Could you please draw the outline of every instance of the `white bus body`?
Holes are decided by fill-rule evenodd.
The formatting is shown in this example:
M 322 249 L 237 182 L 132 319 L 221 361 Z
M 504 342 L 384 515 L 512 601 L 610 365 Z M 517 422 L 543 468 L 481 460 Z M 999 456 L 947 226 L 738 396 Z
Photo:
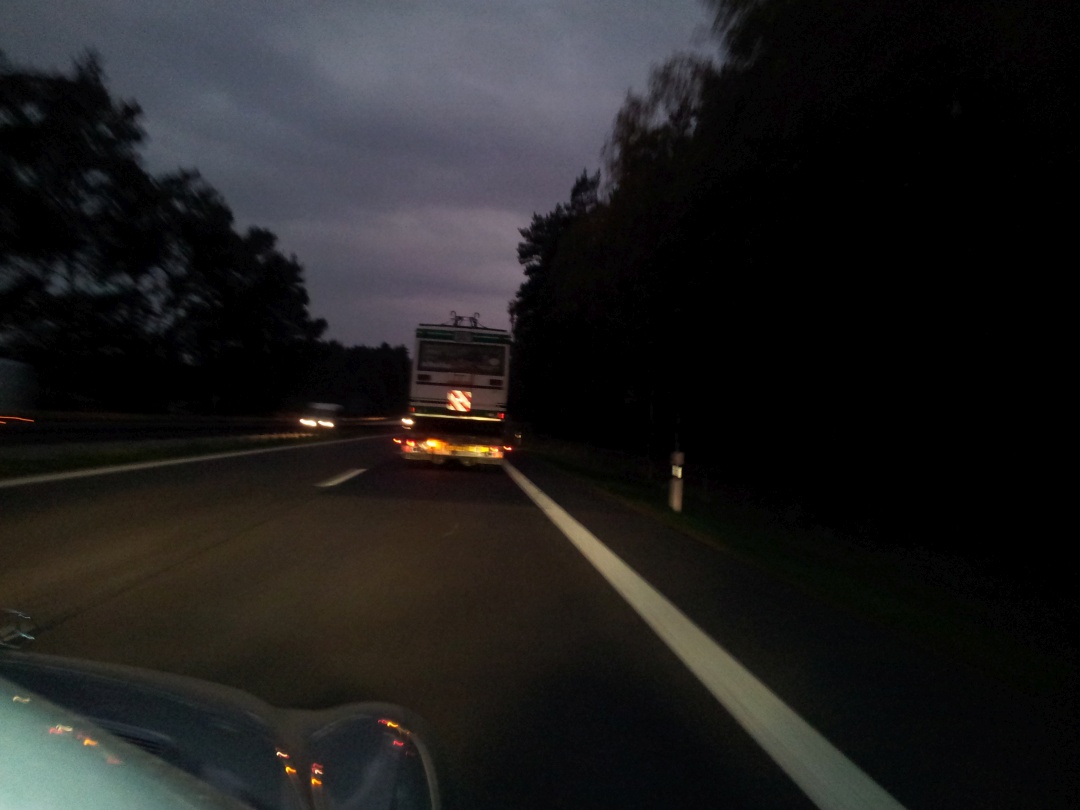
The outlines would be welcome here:
M 453 458 L 467 464 L 480 463 L 501 464 L 509 447 L 505 434 L 509 377 L 510 332 L 475 325 L 475 319 L 459 319 L 455 325 L 422 324 L 417 328 L 410 383 L 409 413 L 402 425 L 411 432 L 401 441 L 404 457 L 409 460 L 426 460 L 438 463 Z M 462 320 L 471 320 L 473 325 L 460 325 Z

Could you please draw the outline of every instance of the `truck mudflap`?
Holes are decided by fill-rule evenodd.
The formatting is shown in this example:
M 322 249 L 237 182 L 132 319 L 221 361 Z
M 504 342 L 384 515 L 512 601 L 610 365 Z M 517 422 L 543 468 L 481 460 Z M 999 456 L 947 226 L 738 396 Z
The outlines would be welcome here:
M 403 458 L 409 461 L 426 461 L 438 464 L 455 459 L 465 465 L 478 464 L 503 464 L 510 449 L 509 446 L 491 443 L 490 439 L 471 438 L 467 439 L 455 437 L 451 440 L 434 438 L 422 439 L 394 439 L 401 445 Z

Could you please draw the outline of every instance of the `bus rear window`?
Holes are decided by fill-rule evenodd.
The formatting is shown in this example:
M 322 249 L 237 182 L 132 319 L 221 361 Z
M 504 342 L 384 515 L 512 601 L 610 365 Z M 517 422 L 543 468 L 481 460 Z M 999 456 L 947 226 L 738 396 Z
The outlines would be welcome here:
M 425 341 L 419 343 L 417 370 L 429 372 L 449 372 L 504 376 L 505 372 L 505 346 Z

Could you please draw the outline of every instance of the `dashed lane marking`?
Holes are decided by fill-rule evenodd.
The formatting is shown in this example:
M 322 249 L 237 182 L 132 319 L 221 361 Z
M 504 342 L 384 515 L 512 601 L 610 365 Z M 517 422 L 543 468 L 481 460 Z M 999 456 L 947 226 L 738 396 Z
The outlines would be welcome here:
M 366 471 L 363 467 L 359 469 L 351 469 L 323 482 L 316 484 L 316 486 L 324 488 L 336 486 Z
M 108 466 L 29 476 L 0 480 L 0 489 L 34 484 L 55 482 L 88 477 L 142 470 L 175 465 L 208 461 L 266 453 L 314 447 L 321 447 L 337 444 L 378 439 L 386 439 L 387 435 L 379 435 L 337 440 L 240 451 L 236 451 Z

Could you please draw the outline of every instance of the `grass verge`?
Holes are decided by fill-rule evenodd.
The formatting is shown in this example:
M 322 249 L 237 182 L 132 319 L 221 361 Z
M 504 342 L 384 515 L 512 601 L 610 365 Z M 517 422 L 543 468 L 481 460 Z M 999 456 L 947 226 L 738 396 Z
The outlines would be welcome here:
M 1067 603 L 995 580 L 963 560 L 916 548 L 899 548 L 847 537 L 827 527 L 809 524 L 798 510 L 766 505 L 749 494 L 715 483 L 686 480 L 682 514 L 668 509 L 666 469 L 649 469 L 644 461 L 566 443 L 540 440 L 531 442 L 528 452 L 583 479 L 626 505 L 790 583 L 809 594 L 901 634 L 921 646 L 975 668 L 1028 693 L 1045 696 L 1072 687 L 1078 675 L 1078 657 Z

